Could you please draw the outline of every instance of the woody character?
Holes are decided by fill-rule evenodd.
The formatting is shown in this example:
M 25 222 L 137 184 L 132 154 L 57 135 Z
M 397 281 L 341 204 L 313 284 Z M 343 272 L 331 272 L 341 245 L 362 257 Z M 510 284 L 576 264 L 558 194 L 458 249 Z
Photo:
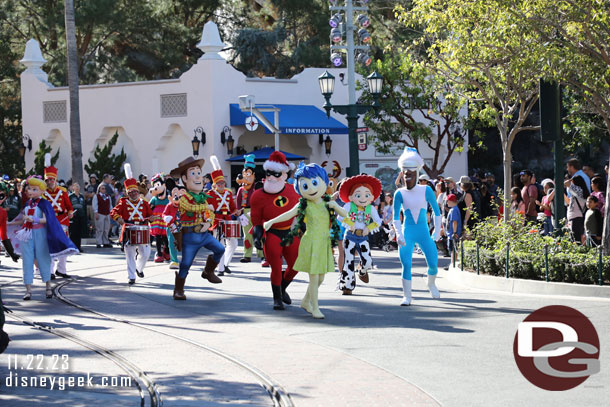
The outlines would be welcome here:
M 42 197 L 50 203 L 61 226 L 67 237 L 69 233 L 70 220 L 73 216 L 73 207 L 66 190 L 57 185 L 57 168 L 51 165 L 51 154 L 47 153 L 45 157 L 44 179 L 46 184 L 46 189 Z M 55 273 L 51 273 L 51 279 L 55 279 L 55 276 L 66 278 L 71 277 L 67 274 L 66 265 L 67 256 L 59 256 L 54 258 L 54 264 L 53 268 Z
M 192 157 L 188 157 L 177 165 L 179 166 L 171 171 L 170 176 L 181 179 L 186 188 L 186 193 L 180 197 L 178 209 L 180 218 L 180 232 L 181 238 L 176 238 L 177 249 L 182 252 L 182 256 L 178 272 L 175 277 L 175 285 L 173 297 L 176 300 L 185 300 L 184 287 L 186 278 L 199 249 L 204 247 L 214 253 L 208 256 L 202 275 L 203 278 L 214 284 L 223 282 L 214 272 L 226 249 L 212 235 L 209 230 L 214 221 L 215 215 L 212 206 L 208 204 L 209 196 L 203 192 L 204 185 L 202 169 L 205 159 L 196 159 Z
M 224 236 L 221 221 L 231 221 L 237 210 L 232 192 L 226 188 L 226 182 L 218 160 L 215 156 L 211 156 L 210 159 L 214 170 L 211 174 L 212 182 L 212 189 L 207 193 L 211 196 L 207 201 L 214 207 L 215 215 L 213 224 L 213 228 L 219 241 L 222 235 L 225 245 L 225 252 L 218 266 L 218 275 L 222 276 L 225 272 L 230 274 L 231 270 L 228 266 L 237 247 L 238 242 L 236 237 L 229 237 Z
M 144 275 L 143 270 L 150 255 L 151 249 L 148 239 L 144 239 L 145 243 L 136 243 L 127 238 L 127 228 L 130 226 L 148 226 L 148 219 L 152 216 L 152 212 L 147 201 L 140 197 L 137 180 L 133 178 L 130 164 L 125 164 L 125 171 L 126 179 L 124 184 L 127 197 L 122 197 L 118 203 L 112 210 L 110 214 L 111 218 L 117 222 L 122 226 L 121 241 L 124 245 L 124 251 L 126 256 L 129 285 L 133 285 L 137 276 L 143 279 Z M 148 230 L 141 232 L 147 234 Z

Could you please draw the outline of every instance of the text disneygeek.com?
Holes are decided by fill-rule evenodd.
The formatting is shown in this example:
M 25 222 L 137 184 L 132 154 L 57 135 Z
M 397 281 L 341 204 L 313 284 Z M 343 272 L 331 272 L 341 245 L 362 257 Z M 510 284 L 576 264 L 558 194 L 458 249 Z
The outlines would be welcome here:
M 13 388 L 26 388 L 30 387 L 47 388 L 61 390 L 80 387 L 101 388 L 128 387 L 132 387 L 132 378 L 123 376 L 92 376 L 88 373 L 84 375 L 65 376 L 59 375 L 28 375 L 11 371 L 3 380 L 0 387 Z

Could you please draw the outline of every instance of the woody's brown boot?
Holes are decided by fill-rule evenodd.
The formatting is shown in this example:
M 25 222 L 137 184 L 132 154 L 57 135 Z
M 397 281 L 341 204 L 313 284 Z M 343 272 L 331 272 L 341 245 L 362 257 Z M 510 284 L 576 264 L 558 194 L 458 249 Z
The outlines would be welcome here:
M 175 275 L 175 286 L 173 295 L 173 299 L 176 300 L 185 300 L 187 299 L 184 293 L 185 278 L 180 278 L 178 272 L 176 272 Z
M 218 264 L 214 259 L 212 255 L 209 255 L 206 261 L 205 267 L 202 273 L 202 278 L 207 279 L 211 283 L 215 284 L 222 283 L 222 280 L 213 272 Z

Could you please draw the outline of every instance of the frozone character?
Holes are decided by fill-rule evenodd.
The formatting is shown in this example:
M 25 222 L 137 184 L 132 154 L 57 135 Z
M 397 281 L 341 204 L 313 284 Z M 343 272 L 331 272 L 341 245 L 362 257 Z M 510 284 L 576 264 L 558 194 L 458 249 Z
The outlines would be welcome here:
M 295 237 L 291 244 L 282 247 L 281 242 L 289 233 L 293 218 L 274 224 L 272 228 L 264 232 L 263 224 L 294 208 L 298 204 L 300 196 L 296 192 L 293 186 L 286 182 L 288 172 L 294 168 L 294 164 L 289 164 L 283 152 L 275 151 L 263 165 L 266 177 L 262 188 L 255 191 L 252 195 L 251 214 L 253 229 L 254 244 L 257 249 L 264 249 L 265 258 L 269 263 L 272 271 L 270 276 L 273 296 L 273 309 L 278 310 L 284 310 L 283 303 L 292 304 L 286 289 L 297 273 L 293 267 L 299 253 L 299 239 Z M 283 272 L 282 261 L 286 260 L 287 268 Z
M 214 221 L 214 211 L 207 201 L 210 197 L 202 191 L 204 187 L 202 169 L 205 159 L 196 159 L 189 157 L 178 164 L 177 168 L 173 169 L 170 174 L 172 177 L 181 179 L 186 188 L 186 193 L 180 197 L 178 210 L 180 214 L 181 240 L 176 240 L 178 250 L 182 252 L 182 256 L 178 272 L 175 277 L 175 285 L 173 297 L 176 300 L 185 300 L 184 287 L 186 278 L 198 251 L 202 246 L 214 253 L 208 256 L 202 275 L 203 278 L 214 284 L 223 282 L 214 272 L 226 249 L 212 236 L 209 230 Z
M 360 258 L 360 264 L 359 279 L 365 283 L 369 282 L 368 270 L 372 269 L 373 264 L 368 240 L 370 233 L 376 232 L 382 224 L 382 220 L 372 203 L 379 197 L 382 187 L 381 182 L 375 177 L 368 175 L 358 175 L 347 179 L 342 183 L 339 191 L 341 200 L 348 203 L 342 208 L 348 212 L 348 217 L 340 218 L 346 230 L 343 240 L 345 256 L 344 264 L 339 281 L 338 288 L 346 295 L 350 295 L 356 286 L 355 273 L 355 256 L 357 251 Z
M 51 267 L 52 259 L 77 254 L 78 250 L 74 244 L 67 236 L 62 226 L 56 217 L 52 204 L 41 197 L 48 186 L 39 177 L 29 177 L 27 181 L 27 193 L 29 197 L 22 211 L 22 218 L 11 223 L 23 224 L 14 237 L 19 240 L 18 249 L 22 254 L 23 277 L 26 290 L 23 300 L 30 300 L 34 274 L 34 262 L 36 262 L 42 279 L 46 284 L 46 298 L 52 298 L 51 281 Z
M 149 221 L 151 238 L 154 238 L 156 243 L 156 254 L 154 260 L 155 264 L 170 260 L 169 246 L 168 241 L 165 222 L 163 220 L 163 212 L 169 202 L 166 185 L 166 175 L 162 173 L 158 173 L 151 179 L 152 185 L 149 192 L 152 197 L 149 202 L 149 204 L 153 214 Z
M 66 236 L 69 236 L 69 230 L 70 220 L 73 216 L 73 207 L 66 190 L 57 185 L 57 168 L 51 165 L 51 154 L 45 153 L 45 162 L 44 177 L 47 187 L 43 194 L 43 198 L 51 203 L 56 216 Z M 70 277 L 67 273 L 66 256 L 54 257 L 54 265 L 55 273 L 50 276 L 53 280 L 57 276 L 64 278 Z
M 323 319 L 324 315 L 320 311 L 318 301 L 318 289 L 324 279 L 326 273 L 334 271 L 334 260 L 332 252 L 331 227 L 338 229 L 335 217 L 335 212 L 341 216 L 346 217 L 348 213 L 326 194 L 329 180 L 327 174 L 322 167 L 316 164 L 305 165 L 301 163 L 295 173 L 295 189 L 302 197 L 297 205 L 290 210 L 269 221 L 263 222 L 264 229 L 268 231 L 274 224 L 286 221 L 297 216 L 296 227 L 291 230 L 287 239 L 288 243 L 297 235 L 304 232 L 299 245 L 298 257 L 293 267 L 295 270 L 309 273 L 309 283 L 307 291 L 300 306 L 317 319 Z
M 440 298 L 440 294 L 436 286 L 435 282 L 438 271 L 438 254 L 435 242 L 440 240 L 441 218 L 439 207 L 433 190 L 428 185 L 418 185 L 419 171 L 424 167 L 424 161 L 415 149 L 406 147 L 398 160 L 398 166 L 403 177 L 404 186 L 395 191 L 393 206 L 394 218 L 393 222 L 397 235 L 397 241 L 399 245 L 399 254 L 403 269 L 402 276 L 402 283 L 404 296 L 400 305 L 409 306 L 411 301 L 412 277 L 411 273 L 413 249 L 416 243 L 424 253 L 428 267 L 428 288 L 433 298 Z M 430 234 L 427 219 L 427 208 L 430 204 L 434 214 L 434 241 Z M 400 216 L 402 210 L 404 217 L 404 225 L 401 225 Z
M 222 222 L 227 221 L 232 221 L 237 210 L 232 192 L 226 188 L 226 182 L 217 157 L 212 155 L 210 160 L 214 169 L 210 175 L 212 180 L 212 187 L 208 193 L 211 197 L 207 200 L 214 208 L 215 214 L 213 228 L 219 241 L 224 241 L 225 247 L 225 252 L 218 265 L 218 275 L 222 276 L 225 272 L 230 274 L 231 270 L 228 266 L 236 249 L 238 244 L 237 237 L 228 237 L 224 235 Z
M 124 250 L 127 264 L 128 278 L 129 285 L 133 285 L 136 280 L 136 275 L 141 278 L 145 277 L 143 271 L 150 254 L 151 248 L 147 238 L 140 241 L 129 238 L 129 228 L 132 226 L 142 227 L 141 233 L 143 236 L 149 233 L 148 226 L 148 220 L 151 216 L 152 212 L 148 203 L 145 199 L 141 198 L 137 180 L 133 177 L 130 164 L 124 165 L 126 178 L 124 185 L 127 197 L 122 197 L 110 213 L 111 218 L 117 222 L 122 226 L 121 233 L 121 241 L 124 246 Z

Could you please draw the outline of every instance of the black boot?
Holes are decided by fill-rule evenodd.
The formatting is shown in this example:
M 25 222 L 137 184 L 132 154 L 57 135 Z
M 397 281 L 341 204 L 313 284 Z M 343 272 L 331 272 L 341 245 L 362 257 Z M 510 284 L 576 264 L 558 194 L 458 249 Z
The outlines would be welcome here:
M 290 305 L 291 303 L 292 302 L 290 297 L 286 291 L 286 289 L 291 282 L 292 281 L 288 282 L 284 280 L 282 280 L 281 287 L 282 301 L 287 304 Z
M 284 306 L 282 302 L 282 293 L 281 286 L 273 285 L 272 284 L 273 299 L 274 303 L 273 308 L 275 310 L 285 310 Z
M 2 243 L 7 253 L 12 259 L 15 263 L 19 260 L 20 256 L 16 254 L 12 245 L 12 242 L 8 239 L 2 241 Z

